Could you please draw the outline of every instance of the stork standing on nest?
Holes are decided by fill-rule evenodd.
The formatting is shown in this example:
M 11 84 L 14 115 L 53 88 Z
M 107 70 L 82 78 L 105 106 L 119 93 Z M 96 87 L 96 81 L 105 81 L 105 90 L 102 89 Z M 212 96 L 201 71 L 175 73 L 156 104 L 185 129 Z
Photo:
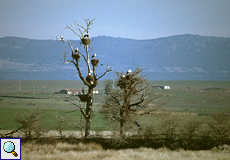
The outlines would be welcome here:
M 97 55 L 95 52 L 92 56 L 92 58 L 96 57 Z
M 132 72 L 131 69 L 129 69 L 126 74 L 126 75 Z

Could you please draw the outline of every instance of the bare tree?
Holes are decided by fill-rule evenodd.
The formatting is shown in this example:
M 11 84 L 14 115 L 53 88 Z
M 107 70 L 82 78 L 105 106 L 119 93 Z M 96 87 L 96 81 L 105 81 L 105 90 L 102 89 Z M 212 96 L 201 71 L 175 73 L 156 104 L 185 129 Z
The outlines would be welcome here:
M 32 109 L 30 113 L 26 113 L 24 114 L 20 113 L 20 112 L 15 115 L 14 118 L 15 121 L 21 124 L 21 125 L 17 130 L 17 131 L 20 130 L 25 134 L 25 137 L 29 138 L 36 137 L 40 137 L 45 131 L 43 125 L 43 118 L 42 114 L 44 113 L 44 109 L 38 108 L 36 109 Z
M 69 121 L 66 115 L 58 115 L 57 111 L 55 114 L 56 121 L 55 119 L 55 125 L 56 123 L 55 129 L 57 129 L 59 133 L 61 140 L 63 137 L 63 132 L 64 128 L 68 126 L 69 125 Z
M 127 73 L 121 73 L 117 72 L 116 88 L 110 91 L 107 98 L 103 104 L 101 112 L 107 114 L 109 119 L 113 121 L 116 121 L 120 123 L 120 129 L 119 131 L 121 139 L 125 137 L 125 133 L 126 127 L 130 127 L 131 125 L 135 125 L 140 128 L 141 126 L 136 120 L 136 116 L 150 113 L 154 110 L 156 110 L 156 107 L 151 103 L 157 98 L 153 96 L 153 93 L 151 87 L 148 82 L 141 73 L 141 69 L 137 68 L 133 73 L 130 69 Z
M 173 116 L 169 116 L 164 119 L 162 124 L 161 125 L 162 130 L 166 137 L 166 139 L 168 139 L 172 140 L 173 138 L 173 136 L 175 132 L 178 125 L 178 123 L 179 123 L 177 118 Z
M 92 117 L 93 107 L 93 89 L 97 86 L 98 82 L 98 80 L 102 78 L 106 73 L 111 71 L 111 70 L 108 66 L 106 70 L 102 75 L 98 76 L 97 77 L 96 70 L 97 65 L 98 67 L 99 59 L 94 58 L 96 57 L 96 53 L 95 53 L 91 56 L 90 57 L 89 49 L 91 41 L 90 38 L 89 34 L 90 26 L 93 24 L 94 20 L 86 19 L 84 19 L 86 23 L 86 27 L 83 26 L 76 23 L 74 24 L 78 26 L 78 31 L 72 30 L 72 26 L 68 26 L 65 28 L 69 29 L 76 35 L 80 38 L 81 42 L 81 44 L 83 44 L 85 52 L 85 54 L 81 53 L 78 48 L 75 49 L 70 41 L 65 40 L 63 36 L 60 36 L 60 37 L 59 41 L 64 42 L 68 44 L 71 50 L 71 52 L 72 60 L 66 60 L 66 53 L 63 53 L 63 55 L 65 63 L 71 63 L 75 66 L 77 71 L 78 71 L 78 75 L 81 80 L 88 88 L 88 92 L 81 95 L 79 95 L 79 97 L 81 101 L 86 103 L 86 108 L 82 108 L 81 106 L 76 105 L 80 110 L 84 117 L 86 121 L 85 136 L 86 137 L 88 137 L 90 133 L 90 126 Z M 80 60 L 82 56 L 87 66 L 86 76 L 83 76 L 82 71 L 80 68 L 79 64 L 79 60 Z
M 197 134 L 198 134 L 199 127 L 201 126 L 201 123 L 198 119 L 197 121 L 197 116 L 195 120 L 195 118 L 191 119 L 188 120 L 183 126 L 181 130 L 181 134 L 185 136 L 185 138 L 189 140 L 190 142 L 192 138 Z
M 212 131 L 214 136 L 218 139 L 218 141 L 222 143 L 228 138 L 229 138 L 230 130 L 230 124 L 229 126 L 230 118 L 230 114 L 226 113 L 216 113 L 218 114 L 214 114 L 213 113 L 212 118 L 214 121 L 213 123 L 209 123 L 209 127 L 210 127 Z

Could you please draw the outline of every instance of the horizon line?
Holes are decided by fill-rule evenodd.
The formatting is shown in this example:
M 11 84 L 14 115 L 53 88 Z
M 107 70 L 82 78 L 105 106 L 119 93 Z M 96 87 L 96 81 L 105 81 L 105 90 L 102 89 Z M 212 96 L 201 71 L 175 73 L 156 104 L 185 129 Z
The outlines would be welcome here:
M 229 36 L 212 36 L 202 35 L 196 34 L 186 33 L 184 34 L 179 34 L 167 36 L 158 37 L 154 38 L 142 39 L 129 38 L 125 37 L 120 37 L 104 35 L 100 35 L 92 37 L 90 39 L 99 37 L 103 37 L 118 38 L 122 39 L 137 40 L 151 40 L 165 38 L 177 36 L 181 36 L 190 35 L 194 36 L 209 37 L 224 38 L 230 38 Z M 41 39 L 24 37 L 16 36 L 1 36 L 0 38 L 20 38 L 34 40 L 57 40 L 55 39 Z M 66 39 L 69 40 L 79 40 L 77 39 Z

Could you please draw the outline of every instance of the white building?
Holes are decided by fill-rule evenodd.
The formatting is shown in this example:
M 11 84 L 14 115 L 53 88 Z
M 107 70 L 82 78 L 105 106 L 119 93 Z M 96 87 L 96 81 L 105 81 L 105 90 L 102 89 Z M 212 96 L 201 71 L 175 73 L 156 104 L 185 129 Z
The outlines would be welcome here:
M 81 90 L 83 89 L 67 89 L 67 94 L 72 95 L 78 95 L 83 94 L 83 91 L 85 95 L 86 93 L 87 95 L 88 91 L 87 89 Z M 93 94 L 99 94 L 99 91 L 95 89 L 93 89 Z
M 164 86 L 164 89 L 170 89 L 170 86 Z
M 169 86 L 151 86 L 155 89 L 168 89 L 168 90 L 172 88 Z

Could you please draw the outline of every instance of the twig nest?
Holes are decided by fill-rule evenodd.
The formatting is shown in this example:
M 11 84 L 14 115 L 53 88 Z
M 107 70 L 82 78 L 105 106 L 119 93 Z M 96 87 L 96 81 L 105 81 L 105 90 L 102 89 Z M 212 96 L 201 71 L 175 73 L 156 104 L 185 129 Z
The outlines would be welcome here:
M 85 38 L 85 37 L 81 39 L 82 44 L 86 45 L 87 46 L 91 45 L 90 44 L 90 39 L 89 38 Z
M 131 82 L 130 75 L 125 75 L 127 76 L 122 76 L 120 80 L 118 81 L 117 86 L 121 88 L 122 89 L 127 88 L 127 90 L 130 86 Z
M 72 57 L 77 61 L 79 61 L 80 57 L 81 57 L 80 54 L 72 54 Z
M 79 51 L 77 47 L 74 51 L 76 53 Z
M 126 84 L 124 80 L 119 80 L 117 84 L 117 86 L 121 88 L 122 89 L 126 87 Z
M 91 75 L 88 75 L 86 78 L 86 79 L 91 85 L 93 83 L 94 79 L 95 78 Z
M 125 79 L 126 77 L 126 80 L 131 80 L 132 79 L 131 75 L 126 75 Z
M 93 66 L 98 66 L 99 60 L 100 59 L 92 59 L 91 62 Z
M 78 96 L 82 102 L 87 102 L 88 97 L 87 94 L 79 94 Z

